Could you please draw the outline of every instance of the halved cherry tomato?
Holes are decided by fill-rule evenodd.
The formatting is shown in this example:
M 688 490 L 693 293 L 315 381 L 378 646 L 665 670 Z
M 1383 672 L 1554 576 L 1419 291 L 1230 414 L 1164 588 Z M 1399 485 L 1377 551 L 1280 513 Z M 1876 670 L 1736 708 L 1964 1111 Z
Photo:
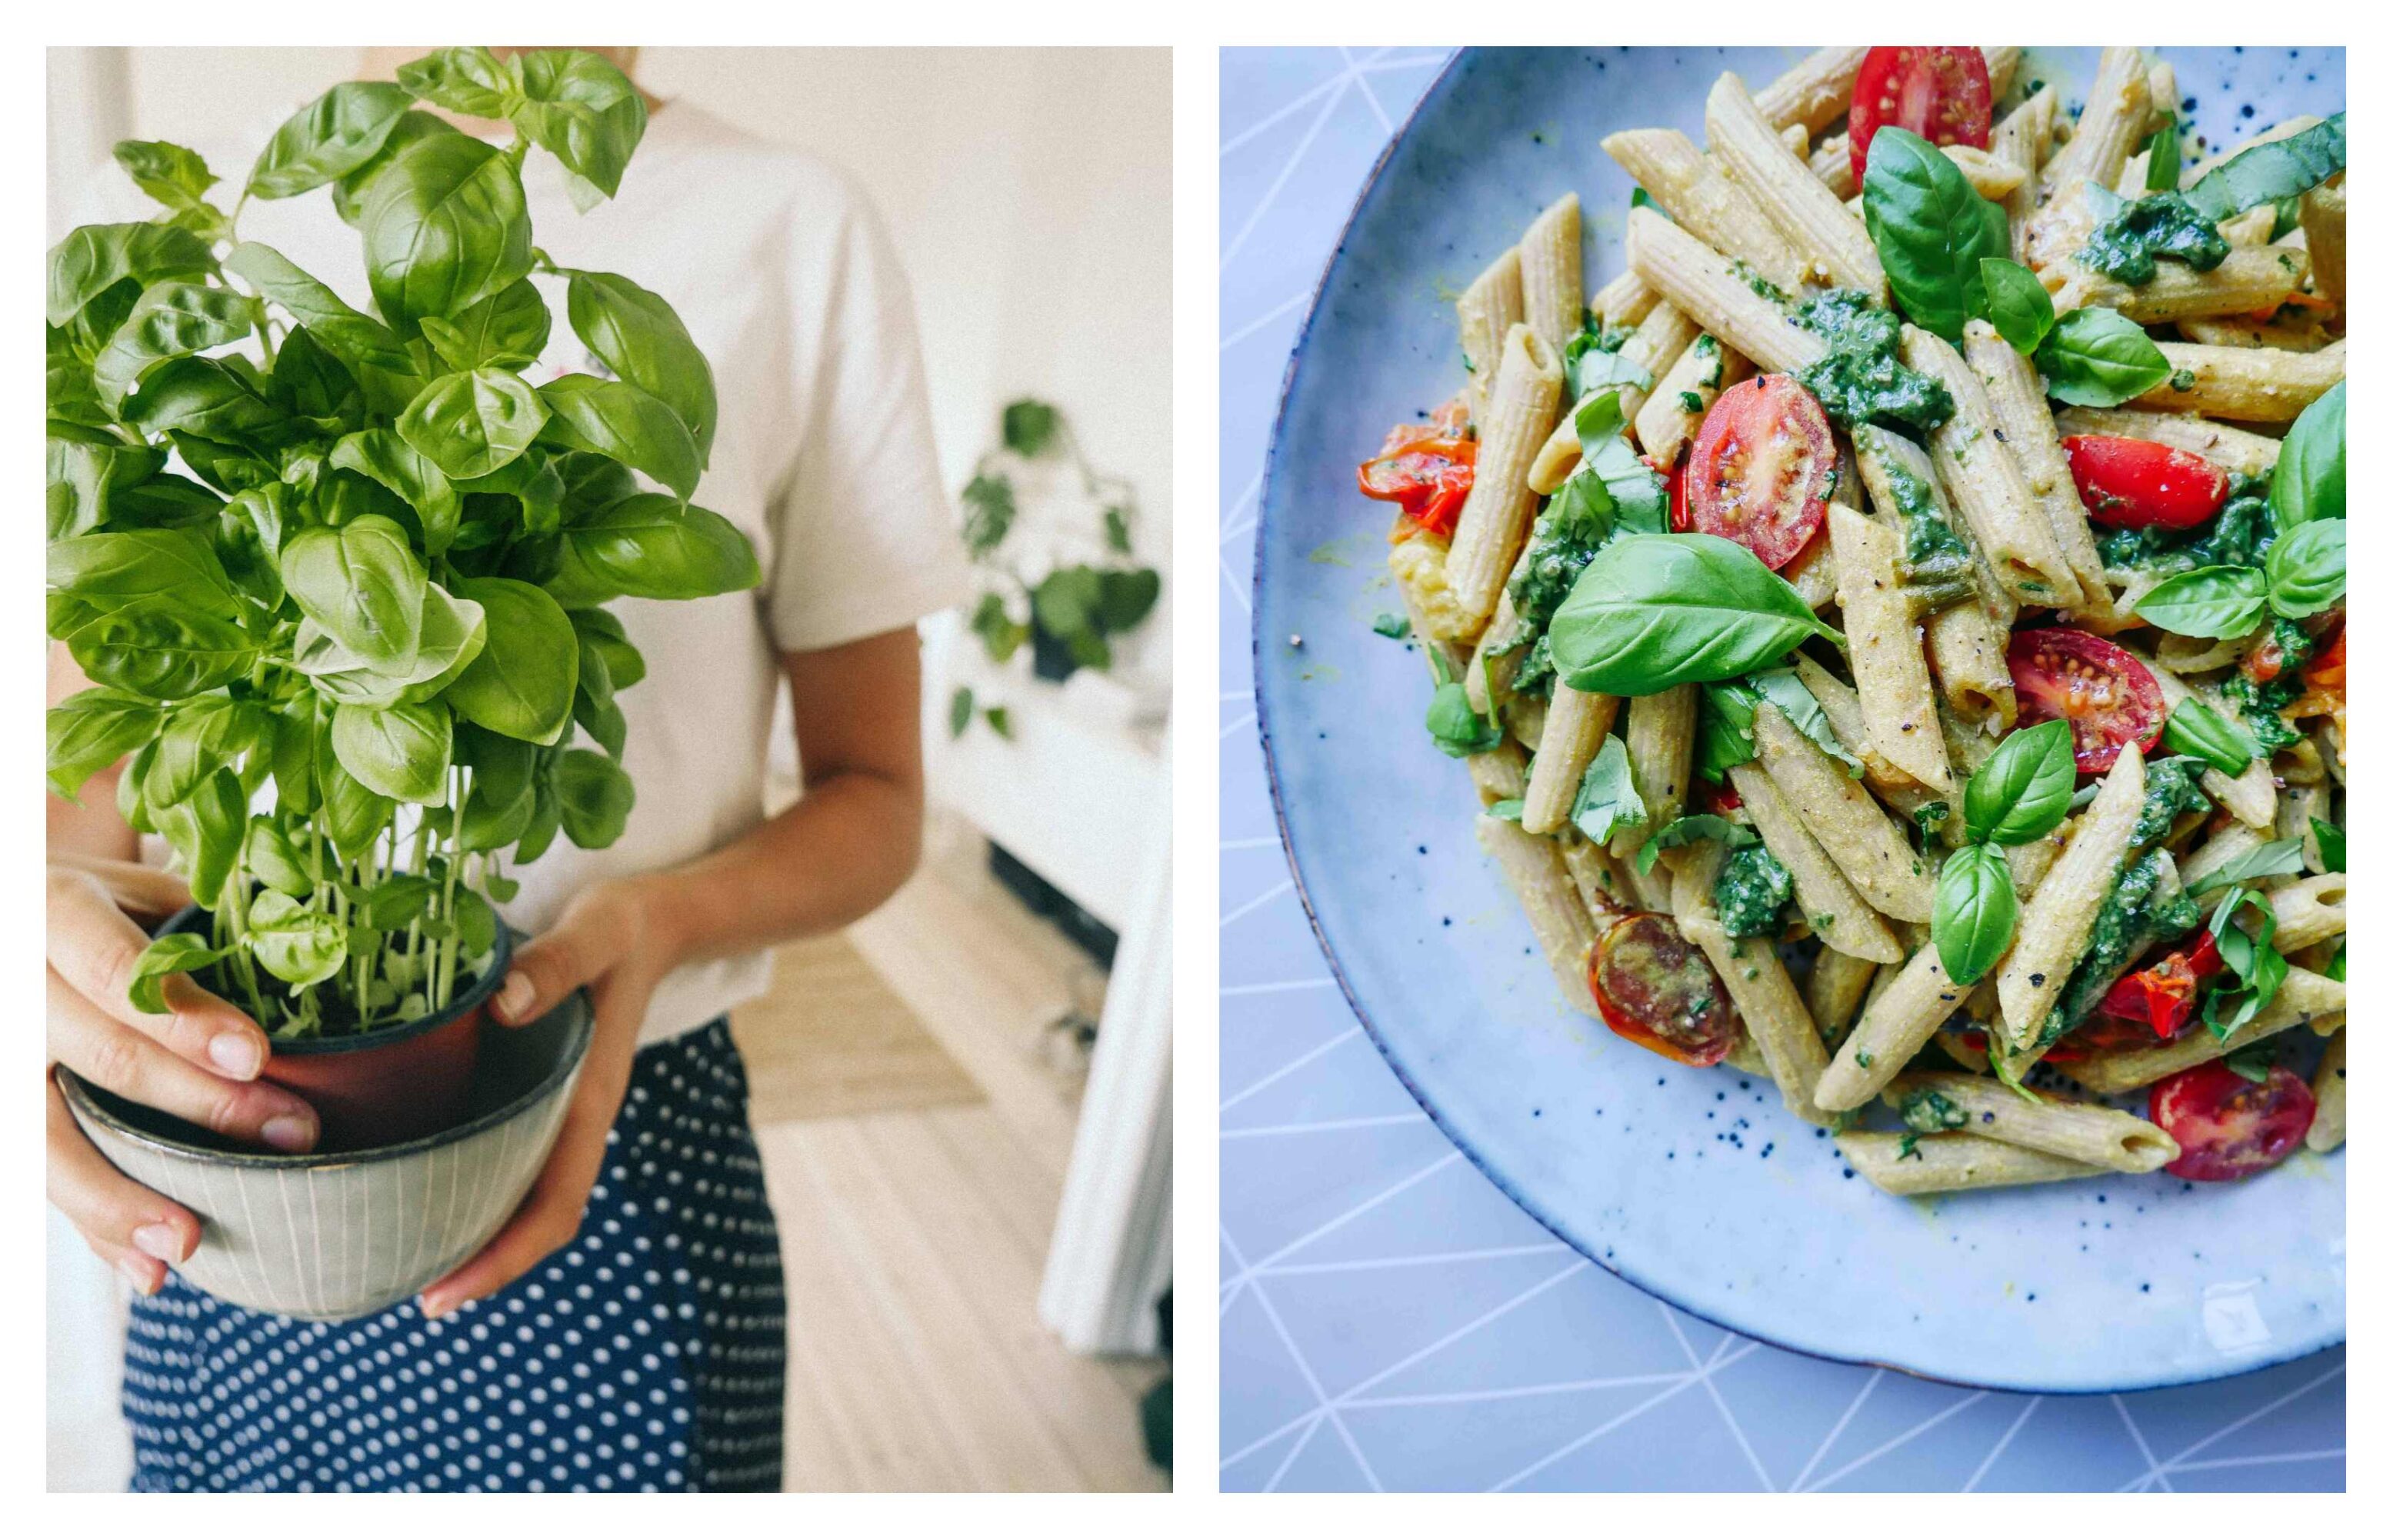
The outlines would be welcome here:
M 1366 497 L 1397 503 L 1418 530 L 1450 538 L 1472 483 L 1479 440 L 1471 437 L 1436 436 L 1434 431 L 1403 424 L 1391 432 L 1380 455 L 1357 466 L 1357 485 Z
M 1672 464 L 1666 477 L 1669 502 L 1669 528 L 1675 533 L 1688 533 L 1693 528 L 1689 520 L 1686 491 L 1687 460 L 1683 455 Z
M 2230 485 L 2226 472 L 2203 457 L 2156 442 L 2124 437 L 2086 435 L 2064 438 L 2072 474 L 2090 520 L 2104 526 L 2135 529 L 2157 527 L 2178 531 L 2195 527 L 2215 516 L 2226 500 Z
M 2313 1121 L 2317 1105 L 2309 1085 L 2282 1065 L 2273 1068 L 2265 1082 L 2251 1081 L 2216 1061 L 2169 1076 L 2151 1088 L 2150 1108 L 2151 1119 L 2177 1140 L 2183 1153 L 2164 1169 L 2191 1181 L 2226 1181 L 2250 1175 L 2278 1164 L 2300 1142 Z
M 2007 663 L 2018 699 L 2020 726 L 2064 718 L 2072 724 L 2077 769 L 2086 775 L 2108 772 L 2127 742 L 2135 742 L 2148 753 L 2159 741 L 2167 715 L 2159 685 L 2148 668 L 2115 644 L 2073 628 L 2051 627 L 2014 633 L 2007 650 Z
M 1589 983 L 1604 1022 L 1617 1034 L 1677 1062 L 1702 1067 L 1720 1063 L 1733 1048 L 1739 1029 L 1720 983 L 1703 953 L 1681 934 L 1673 921 L 1659 914 L 1638 914 L 1617 921 L 1605 933 L 1589 961 Z
M 1824 522 L 1827 492 L 1837 459 L 1826 415 L 1817 400 L 1789 375 L 1755 375 L 1723 391 L 1703 420 L 1683 475 L 1689 529 L 1743 542 L 1773 571 L 1790 563 Z
M 2205 930 L 2194 945 L 2173 951 L 2157 963 L 2124 976 L 2106 993 L 2099 1009 L 2106 1014 L 2127 1022 L 2147 1024 L 2161 1039 L 2172 1038 L 2192 1016 L 2202 981 L 2220 972 L 2225 967 L 2214 936 Z
M 1849 115 L 1852 169 L 1856 186 L 1864 181 L 1869 144 L 1878 127 L 1890 124 L 1910 130 L 1938 146 L 1959 144 L 1983 149 L 1990 145 L 1993 97 L 1990 77 L 1981 50 L 1974 47 L 1872 47 L 1865 56 L 1857 77 Z

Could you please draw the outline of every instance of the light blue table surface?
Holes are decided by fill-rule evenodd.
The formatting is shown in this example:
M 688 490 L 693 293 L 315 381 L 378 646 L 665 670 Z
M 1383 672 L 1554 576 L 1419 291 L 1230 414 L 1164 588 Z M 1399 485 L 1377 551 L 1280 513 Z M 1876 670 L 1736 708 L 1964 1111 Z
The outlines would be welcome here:
M 1256 728 L 1249 634 L 1257 496 L 1284 371 L 1323 267 L 1377 157 L 1446 59 L 1442 50 L 1357 48 L 1224 50 L 1222 64 L 1222 1485 L 1226 1490 L 1470 1489 L 1651 1490 L 2340 1490 L 2345 1483 L 2344 1357 L 2341 1349 L 2237 1379 L 2125 1396 L 2039 1397 L 1967 1390 L 1784 1352 L 1677 1312 L 1595 1267 L 1512 1206 L 1436 1130 L 1388 1068 L 1333 985 L 1297 897 L 1275 827 Z

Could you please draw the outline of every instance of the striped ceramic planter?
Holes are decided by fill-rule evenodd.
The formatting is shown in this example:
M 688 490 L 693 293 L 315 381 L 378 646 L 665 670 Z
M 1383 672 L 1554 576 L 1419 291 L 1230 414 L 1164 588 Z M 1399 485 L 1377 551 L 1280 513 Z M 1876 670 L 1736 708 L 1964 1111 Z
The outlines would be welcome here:
M 485 1027 L 474 1116 L 440 1133 L 363 1152 L 290 1155 L 238 1148 L 85 1083 L 61 1065 L 55 1074 L 73 1116 L 108 1159 L 128 1176 L 190 1208 L 203 1221 L 201 1244 L 178 1270 L 191 1285 L 236 1305 L 315 1321 L 351 1319 L 403 1301 L 481 1247 L 512 1213 L 541 1167 L 556 1135 L 593 1032 L 588 1002 L 577 992 L 539 1022 L 517 1029 Z

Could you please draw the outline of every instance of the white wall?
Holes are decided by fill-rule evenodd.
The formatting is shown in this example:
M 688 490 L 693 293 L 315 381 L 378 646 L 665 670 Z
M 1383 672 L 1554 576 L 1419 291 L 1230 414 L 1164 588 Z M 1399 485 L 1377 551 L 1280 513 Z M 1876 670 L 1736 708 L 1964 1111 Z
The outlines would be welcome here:
M 850 171 L 878 202 L 915 288 L 941 463 L 952 490 L 994 437 L 1000 403 L 1027 393 L 1060 404 L 1097 467 L 1132 479 L 1141 506 L 1136 552 L 1166 573 L 1165 606 L 1144 632 L 1145 672 L 1162 678 L 1170 628 L 1170 61 L 1164 49 L 917 49 L 655 48 L 643 51 L 636 73 L 653 94 L 689 101 L 759 136 L 804 148 Z M 48 52 L 48 238 L 65 233 L 84 177 L 119 175 L 106 158 L 120 137 L 259 146 L 287 112 L 358 68 L 353 48 L 54 48 Z M 58 1487 L 121 1484 L 124 1449 L 112 1419 L 115 1370 L 105 1290 L 113 1281 L 52 1216 L 51 1483 Z M 945 690 L 926 702 L 935 786 L 972 781 L 987 795 L 992 776 L 946 765 Z M 1018 801 L 1051 823 L 1058 802 L 1025 784 Z

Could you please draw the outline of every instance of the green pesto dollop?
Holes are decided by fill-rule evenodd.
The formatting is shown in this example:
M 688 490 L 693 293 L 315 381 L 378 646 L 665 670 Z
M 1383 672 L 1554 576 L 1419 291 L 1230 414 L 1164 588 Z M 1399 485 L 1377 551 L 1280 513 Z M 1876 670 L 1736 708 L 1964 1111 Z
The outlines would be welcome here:
M 1777 934 L 1780 912 L 1794 894 L 1791 875 L 1762 844 L 1757 842 L 1731 851 L 1724 860 L 1713 889 L 1714 903 L 1723 930 L 1732 937 L 1746 938 Z
M 2165 837 L 2182 814 L 2207 812 L 2211 803 L 2197 783 L 2204 763 L 2190 755 L 2177 755 L 2149 762 L 2146 766 L 2145 800 L 2130 836 L 2130 846 L 2138 848 L 2153 844 Z
M 1904 548 L 1900 563 L 1903 579 L 1929 610 L 1940 610 L 1976 596 L 1975 575 L 1968 550 L 1944 516 L 1931 488 L 1897 460 L 1888 456 L 1882 468 L 1904 532 Z
M 2078 254 L 2078 260 L 2087 267 L 2135 287 L 2151 282 L 2157 275 L 2156 258 L 2165 257 L 2204 273 L 2218 267 L 2229 254 L 2230 245 L 2213 222 L 2203 217 L 2182 195 L 2169 191 L 2149 193 L 2129 202 L 2098 227 Z
M 2212 520 L 2191 531 L 2173 531 L 2155 526 L 2138 529 L 2122 528 L 2104 530 L 2097 536 L 2097 551 L 2107 567 L 2168 576 L 2209 566 L 2260 566 L 2276 534 L 2274 518 L 2268 502 L 2268 479 L 2231 474 L 2228 498 Z
M 2047 1046 L 2088 1018 L 2124 965 L 2151 946 L 2171 944 L 2194 929 L 2203 920 L 2199 905 L 2181 891 L 2164 898 L 2157 892 L 2164 867 L 2164 853 L 2152 850 L 2126 865 L 2099 909 L 2088 947 L 2080 959 L 2040 1035 L 2040 1044 Z
M 2239 670 L 2229 673 L 2219 685 L 2220 695 L 2232 706 L 2239 720 L 2265 753 L 2272 754 L 2300 740 L 2302 733 L 2282 715 L 2283 709 L 2302 695 L 2306 688 L 2297 672 L 2290 671 L 2265 684 L 2256 683 Z
M 1793 312 L 1793 321 L 1827 342 L 1828 355 L 1797 372 L 1796 379 L 1819 400 L 1833 421 L 1849 429 L 1863 421 L 1922 434 L 1946 422 L 1955 410 L 1950 395 L 1939 381 L 1904 364 L 1899 357 L 1901 321 L 1891 311 L 1874 306 L 1858 291 L 1836 289 L 1809 299 Z

